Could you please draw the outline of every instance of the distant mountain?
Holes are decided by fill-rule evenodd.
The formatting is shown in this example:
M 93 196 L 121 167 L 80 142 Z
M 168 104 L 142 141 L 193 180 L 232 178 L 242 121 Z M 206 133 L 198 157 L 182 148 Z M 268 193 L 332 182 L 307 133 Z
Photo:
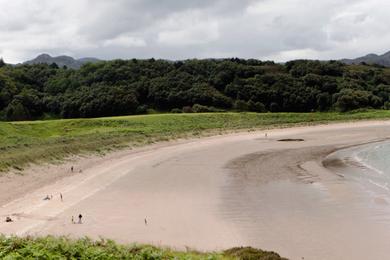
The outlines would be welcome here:
M 376 64 L 388 67 L 390 67 L 390 51 L 382 55 L 373 54 L 369 54 L 365 56 L 354 59 L 346 59 L 340 60 L 343 62 L 347 64 L 359 64 L 363 62 L 369 64 Z
M 41 63 L 50 64 L 55 63 L 60 67 L 66 66 L 69 68 L 77 69 L 81 67 L 84 64 L 90 62 L 94 63 L 99 61 L 99 59 L 93 58 L 87 58 L 75 59 L 72 57 L 63 55 L 61 56 L 53 57 L 48 54 L 42 54 L 33 59 L 25 62 L 22 64 L 43 64 Z

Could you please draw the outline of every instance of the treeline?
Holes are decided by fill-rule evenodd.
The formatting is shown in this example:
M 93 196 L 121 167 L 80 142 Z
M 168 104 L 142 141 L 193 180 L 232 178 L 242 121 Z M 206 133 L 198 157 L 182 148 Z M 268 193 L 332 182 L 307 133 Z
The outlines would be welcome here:
M 266 112 L 302 112 L 335 110 L 344 111 L 360 108 L 390 108 L 389 98 L 390 92 L 390 69 L 377 66 L 359 65 L 345 65 L 336 61 L 325 62 L 302 60 L 293 61 L 281 64 L 256 60 L 231 59 L 215 60 L 190 60 L 173 62 L 161 60 L 118 60 L 86 64 L 78 70 L 60 68 L 55 64 L 24 65 L 10 66 L 0 61 L 0 119 L 5 120 L 23 120 L 50 117 L 67 118 L 108 116 L 146 113 L 151 110 L 175 112 L 207 112 L 228 110 Z

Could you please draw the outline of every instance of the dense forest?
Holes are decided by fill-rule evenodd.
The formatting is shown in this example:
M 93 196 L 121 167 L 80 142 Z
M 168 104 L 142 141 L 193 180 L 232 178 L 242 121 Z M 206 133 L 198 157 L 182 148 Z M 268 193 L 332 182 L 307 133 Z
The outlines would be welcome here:
M 358 65 L 346 65 L 336 61 L 322 62 L 318 61 L 298 60 L 280 64 L 255 60 L 235 59 L 170 61 L 160 60 L 117 60 L 86 64 L 77 70 L 64 67 L 60 68 L 55 64 L 24 65 L 12 66 L 0 61 L 0 120 L 26 120 L 31 119 L 93 117 L 147 113 L 151 111 L 170 112 L 190 112 L 237 111 L 276 112 L 282 111 L 293 112 L 327 111 L 331 110 L 344 111 L 360 108 L 390 108 L 390 69 L 378 66 Z

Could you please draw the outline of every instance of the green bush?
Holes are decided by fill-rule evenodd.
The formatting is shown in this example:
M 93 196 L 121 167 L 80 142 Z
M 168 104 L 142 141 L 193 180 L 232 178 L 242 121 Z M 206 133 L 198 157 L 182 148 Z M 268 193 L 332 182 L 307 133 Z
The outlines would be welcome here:
M 224 252 L 225 255 L 235 257 L 236 259 L 243 260 L 281 260 L 286 258 L 281 258 L 277 253 L 273 252 L 264 251 L 259 249 L 257 249 L 250 247 L 235 247 L 237 248 L 232 248 L 225 251 Z
M 278 103 L 272 102 L 270 105 L 270 111 L 273 112 L 278 112 L 280 111 L 280 107 Z
M 257 112 L 261 112 L 259 113 L 266 112 L 267 112 L 264 104 L 260 102 L 255 102 L 251 100 L 248 103 L 248 107 L 250 111 Z
M 193 104 L 192 111 L 196 113 L 215 112 L 222 112 L 224 111 L 211 106 L 205 106 L 197 104 L 195 104 L 194 106 Z
M 21 238 L 0 236 L 0 258 L 9 260 L 14 259 L 91 259 L 100 260 L 113 259 L 158 260 L 179 260 L 181 259 L 186 260 L 190 259 L 195 260 L 208 260 L 215 259 L 228 260 L 237 259 L 248 260 L 257 259 L 278 260 L 283 259 L 273 252 L 268 252 L 252 248 L 234 248 L 221 253 L 202 253 L 191 251 L 183 252 L 171 250 L 167 248 L 162 248 L 146 245 L 120 245 L 111 240 L 107 240 L 103 239 L 96 241 L 86 238 L 75 240 L 70 239 L 66 237 L 56 237 L 50 236 L 38 238 L 29 237 Z
M 193 113 L 192 107 L 188 106 L 184 106 L 182 110 L 183 113 Z
M 173 108 L 171 111 L 171 113 L 182 113 L 183 111 L 181 109 L 177 108 Z
M 247 111 L 249 110 L 249 106 L 248 106 L 247 102 L 246 102 L 242 100 L 237 100 L 234 104 L 234 109 L 236 109 L 238 111 Z
M 148 110 L 148 106 L 146 105 L 142 105 L 138 106 L 136 110 L 136 114 L 146 114 Z

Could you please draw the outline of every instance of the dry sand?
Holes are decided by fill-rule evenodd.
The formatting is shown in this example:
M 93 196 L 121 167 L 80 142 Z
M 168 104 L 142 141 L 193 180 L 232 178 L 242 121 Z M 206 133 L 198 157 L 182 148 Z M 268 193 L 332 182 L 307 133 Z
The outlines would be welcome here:
M 56 234 L 75 237 L 88 236 L 95 238 L 103 237 L 125 242 L 151 243 L 179 248 L 189 247 L 204 250 L 218 250 L 234 246 L 249 245 L 275 251 L 292 259 L 383 259 L 390 254 L 390 220 L 378 216 L 390 213 L 390 207 L 385 198 L 371 198 L 348 176 L 332 172 L 321 166 L 321 159 L 333 151 L 348 146 L 390 138 L 390 121 L 371 122 L 348 123 L 267 131 L 267 138 L 264 131 L 235 134 L 161 144 L 131 151 L 121 151 L 102 157 L 89 157 L 71 161 L 63 165 L 33 167 L 21 176 L 11 175 L 0 177 L 0 214 L 1 218 L 10 215 L 16 220 L 12 223 L 0 222 L 0 232 L 7 234 L 28 235 Z M 71 217 L 80 213 L 84 215 L 83 224 L 71 224 Z M 305 140 L 281 142 L 277 140 L 289 138 Z M 47 195 L 54 195 L 51 201 L 42 200 Z M 75 168 L 75 173 L 69 172 L 72 164 Z M 64 198 L 62 203 L 59 197 L 61 192 Z

